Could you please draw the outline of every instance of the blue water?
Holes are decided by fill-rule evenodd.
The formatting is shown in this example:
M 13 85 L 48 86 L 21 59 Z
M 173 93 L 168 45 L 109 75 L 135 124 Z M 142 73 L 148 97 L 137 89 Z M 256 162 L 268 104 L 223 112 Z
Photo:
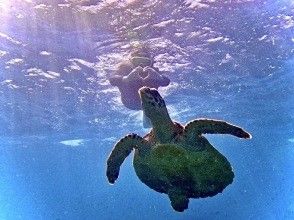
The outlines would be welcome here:
M 263 0 L 241 1 L 191 1 L 187 0 L 157 1 L 44 1 L 40 0 L 22 1 L 9 1 L 1 0 L 0 5 L 0 197 L 0 219 L 294 219 L 294 213 L 294 75 L 294 6 L 291 0 L 275 1 Z M 167 196 L 153 191 L 142 183 L 135 174 L 132 164 L 132 154 L 127 158 L 122 167 L 118 181 L 113 185 L 108 184 L 105 174 L 107 158 L 114 144 L 127 133 L 133 132 L 143 135 L 149 131 L 142 127 L 142 113 L 126 109 L 121 103 L 118 89 L 111 86 L 107 80 L 114 72 L 115 66 L 129 53 L 131 45 L 139 41 L 148 44 L 155 56 L 156 66 L 171 79 L 171 85 L 160 89 L 173 119 L 183 124 L 198 117 L 205 117 L 225 120 L 245 128 L 254 137 L 250 140 L 242 140 L 231 136 L 217 135 L 206 135 L 209 140 L 232 164 L 235 174 L 234 182 L 220 194 L 211 198 L 190 200 L 189 209 L 182 213 L 175 212 L 171 207 Z

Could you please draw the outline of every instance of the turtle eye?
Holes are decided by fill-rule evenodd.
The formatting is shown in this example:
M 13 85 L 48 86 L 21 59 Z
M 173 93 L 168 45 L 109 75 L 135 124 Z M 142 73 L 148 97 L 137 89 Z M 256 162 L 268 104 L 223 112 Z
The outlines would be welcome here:
M 164 107 L 165 105 L 165 103 L 163 99 L 159 99 L 158 104 L 159 107 Z
M 162 98 L 155 97 L 151 97 L 153 98 L 150 98 L 148 102 L 150 102 L 148 103 L 152 105 L 152 106 L 160 108 L 165 106 L 164 100 L 160 99 Z
M 159 94 L 157 90 L 153 89 L 151 91 L 150 89 L 150 93 L 154 98 L 159 96 Z

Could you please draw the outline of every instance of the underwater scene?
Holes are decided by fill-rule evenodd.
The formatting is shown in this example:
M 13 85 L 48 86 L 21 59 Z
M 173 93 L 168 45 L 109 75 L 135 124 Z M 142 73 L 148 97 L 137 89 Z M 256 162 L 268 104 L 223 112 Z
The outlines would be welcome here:
M 134 219 L 294 219 L 294 1 L 290 0 L 0 0 L 0 220 L 16 220 Z

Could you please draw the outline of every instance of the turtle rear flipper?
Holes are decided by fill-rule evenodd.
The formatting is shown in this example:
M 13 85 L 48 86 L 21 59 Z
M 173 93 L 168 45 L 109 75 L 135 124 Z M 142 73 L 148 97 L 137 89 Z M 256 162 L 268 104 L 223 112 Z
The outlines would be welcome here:
M 109 182 L 113 184 L 115 182 L 119 175 L 120 166 L 128 155 L 129 155 L 134 148 L 139 150 L 139 154 L 143 155 L 149 151 L 150 150 L 150 146 L 148 142 L 146 140 L 139 136 L 135 134 L 130 134 L 121 139 L 115 146 L 110 155 L 107 161 L 107 169 L 106 174 Z
M 204 134 L 230 134 L 240 138 L 250 139 L 251 135 L 240 127 L 230 124 L 224 121 L 209 119 L 197 119 L 190 122 L 184 127 L 185 135 L 188 139 L 193 141 L 196 137 L 201 135 Z
M 182 212 L 188 208 L 189 199 L 183 194 L 177 190 L 173 190 L 175 189 L 168 191 L 168 195 L 171 202 L 171 206 L 173 207 L 175 211 Z

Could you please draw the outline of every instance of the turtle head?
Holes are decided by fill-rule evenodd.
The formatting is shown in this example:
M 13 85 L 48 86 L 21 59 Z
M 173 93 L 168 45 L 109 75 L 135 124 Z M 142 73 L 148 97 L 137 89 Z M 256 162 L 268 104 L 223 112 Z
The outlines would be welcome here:
M 142 108 L 144 112 L 145 115 L 152 121 L 162 118 L 169 115 L 168 114 L 167 109 L 165 103 L 163 99 L 159 93 L 156 89 L 152 89 L 147 87 L 144 87 L 139 90 L 139 92 L 141 100 Z

